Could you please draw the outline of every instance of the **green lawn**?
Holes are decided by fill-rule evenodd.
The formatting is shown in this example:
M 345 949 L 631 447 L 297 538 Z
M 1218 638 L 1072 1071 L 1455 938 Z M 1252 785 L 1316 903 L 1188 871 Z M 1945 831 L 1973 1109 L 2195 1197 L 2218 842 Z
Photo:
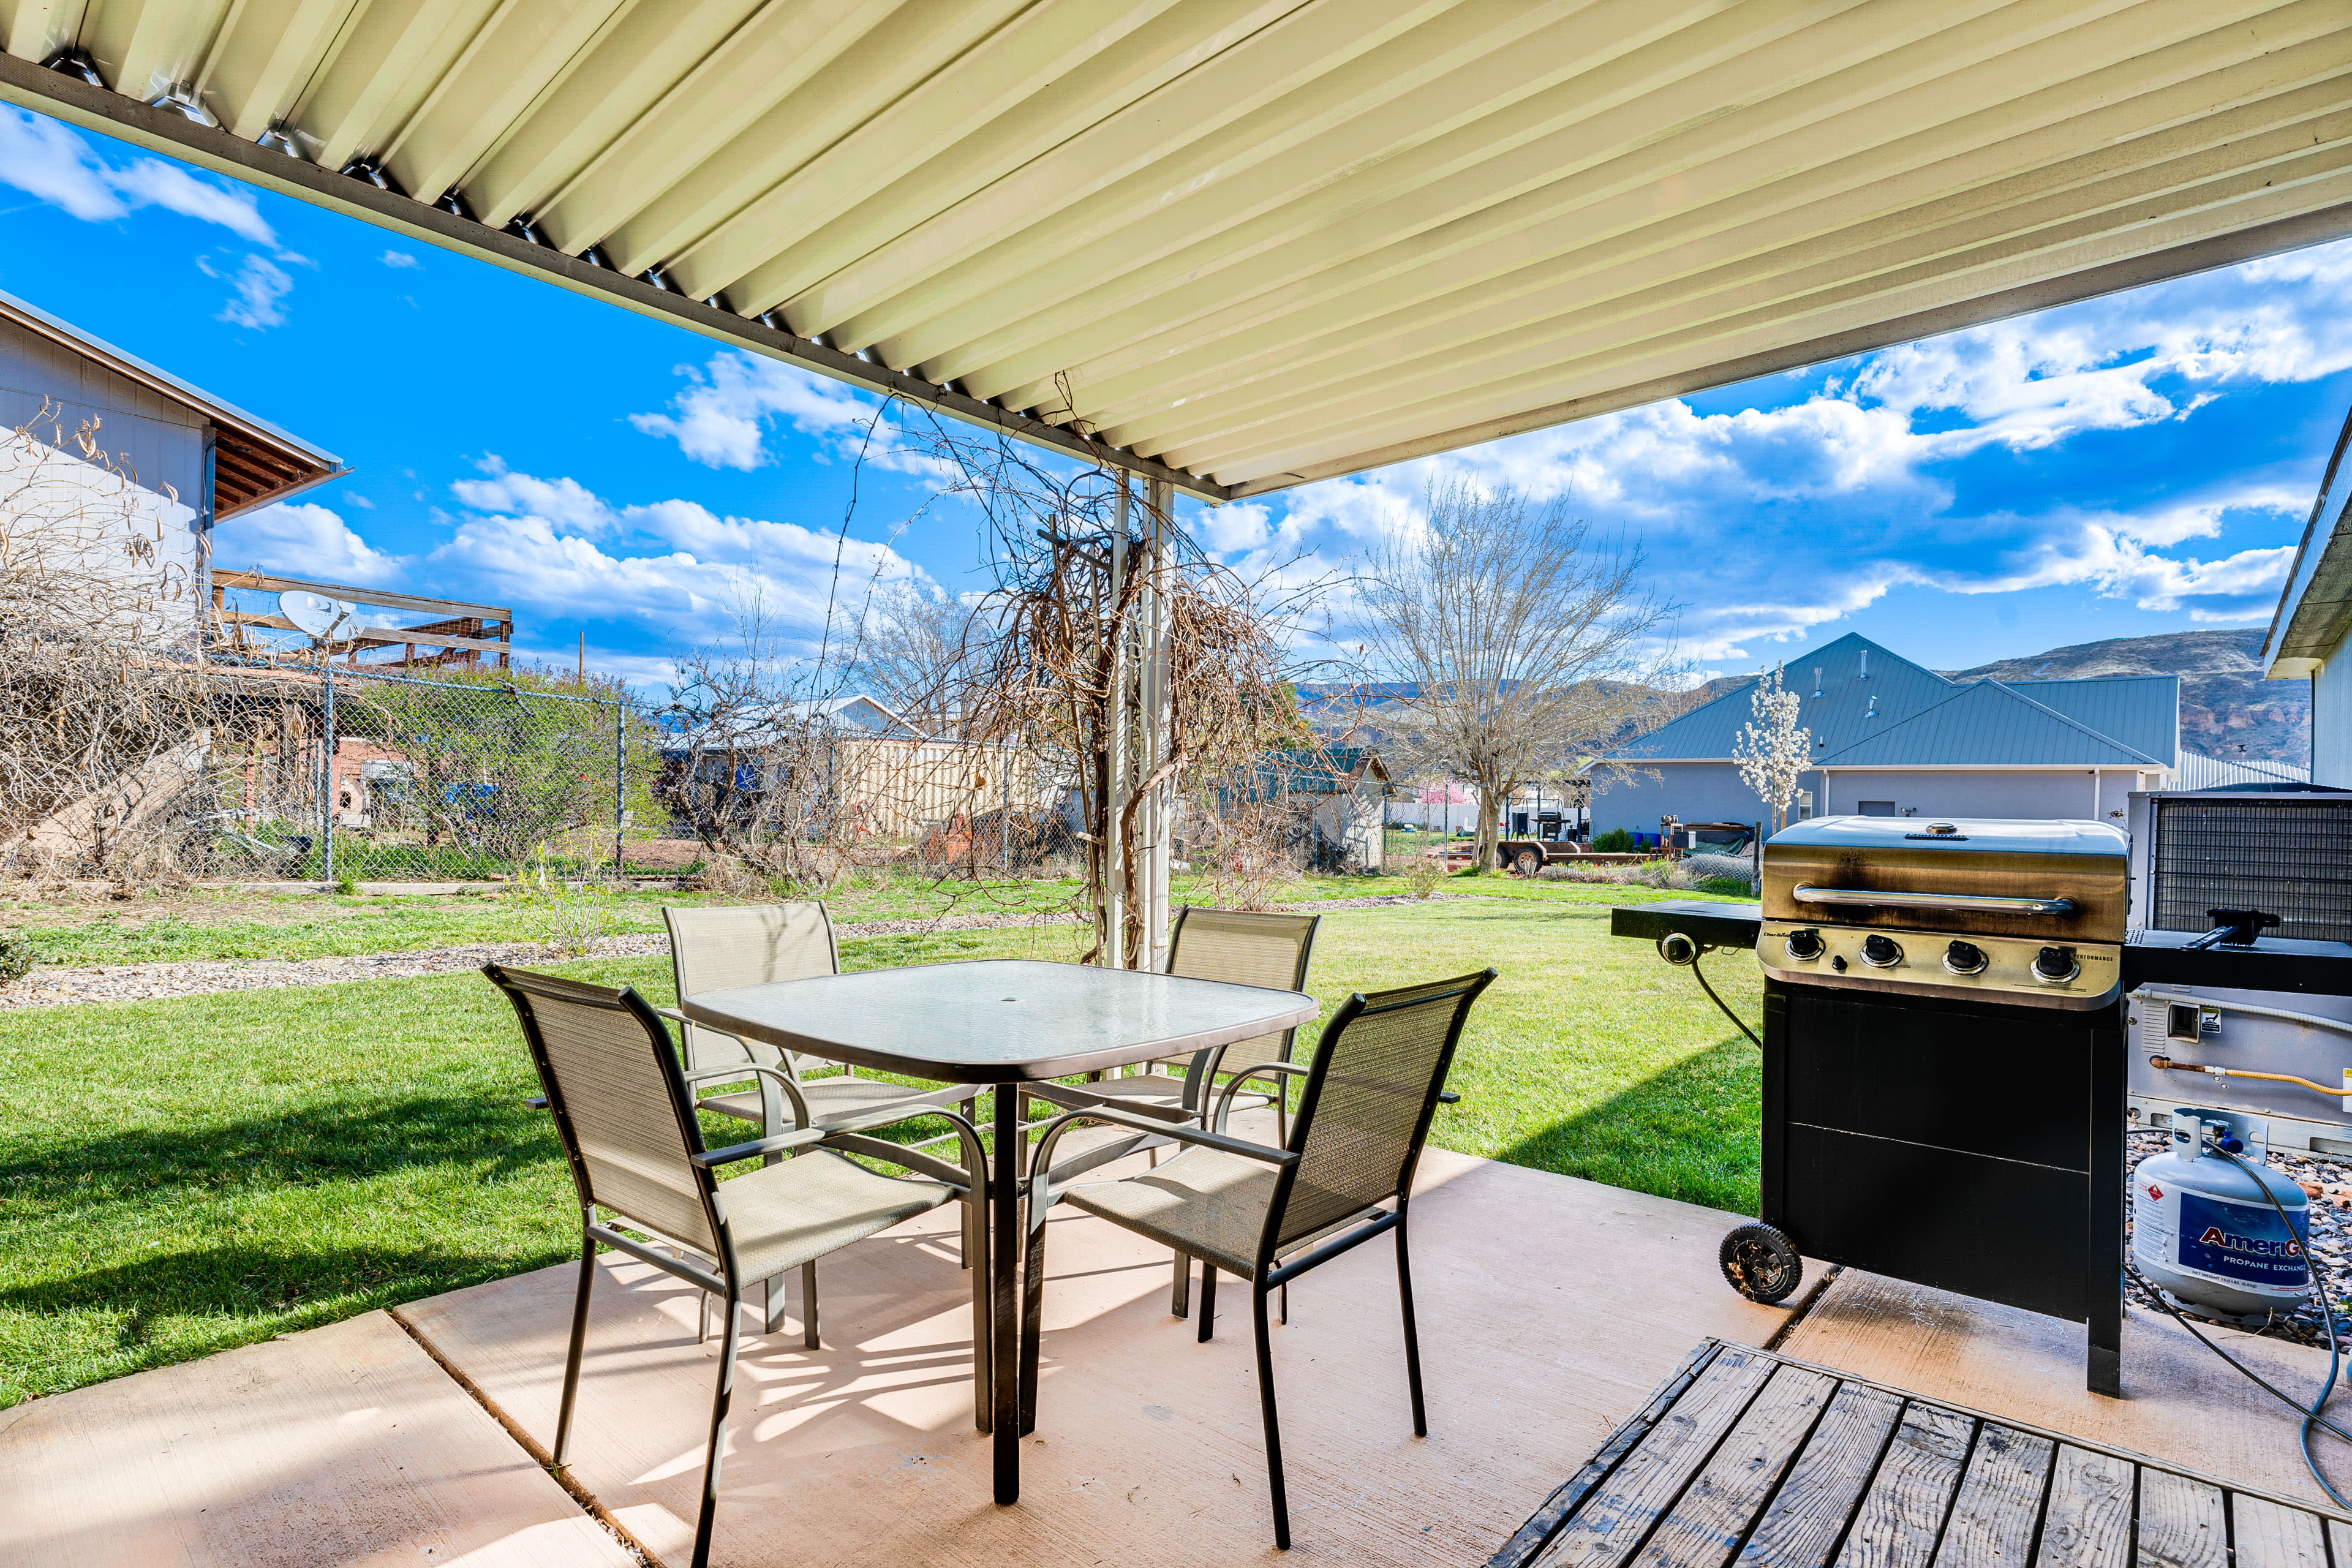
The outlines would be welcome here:
M 0 1014 L 0 1067 L 11 1091 L 0 1110 L 0 1405 L 561 1260 L 576 1244 L 576 1213 L 549 1128 L 520 1103 L 534 1089 L 509 1010 L 478 976 L 465 975 Z M 1320 935 L 1310 987 L 1332 1007 L 1352 990 L 1496 965 L 1504 973 L 1475 1016 L 1452 1081 L 1464 1100 L 1441 1112 L 1433 1139 L 1445 1147 L 1750 1213 L 1758 1170 L 1755 1054 L 1690 984 L 1640 943 L 1610 940 L 1600 898 L 1479 900 L 1330 914 Z M 1077 928 L 1053 927 L 851 940 L 843 953 L 851 968 L 998 956 L 1073 957 Z M 572 963 L 563 970 L 669 997 L 666 959 Z M 1717 983 L 1753 1014 L 1759 987 L 1742 954 L 1715 958 Z
M 269 896 L 197 892 L 99 907 L 0 900 L 0 939 L 22 945 L 43 965 L 93 965 L 180 961 L 341 956 L 486 943 L 545 940 L 565 918 L 530 898 L 503 893 L 373 897 L 307 894 Z M 1079 885 L 1072 880 L 1017 879 L 974 884 L 902 878 L 840 889 L 826 900 L 840 925 L 979 913 L 1066 912 L 1076 907 Z M 1449 878 L 1444 891 L 1549 903 L 1599 905 L 1694 895 L 1633 887 L 1526 881 L 1503 875 Z M 757 896 L 647 891 L 616 893 L 598 901 L 608 933 L 659 932 L 663 905 L 754 901 Z M 1401 877 L 1316 876 L 1282 887 L 1281 900 L 1302 903 L 1407 893 L 1412 886 Z M 1210 901 L 1213 893 L 1202 878 L 1178 877 L 1173 890 L 1177 901 Z

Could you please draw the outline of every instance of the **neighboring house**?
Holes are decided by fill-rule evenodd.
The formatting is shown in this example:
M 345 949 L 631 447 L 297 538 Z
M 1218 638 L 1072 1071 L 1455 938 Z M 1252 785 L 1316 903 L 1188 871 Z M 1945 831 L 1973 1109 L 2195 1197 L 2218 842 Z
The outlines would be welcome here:
M 2302 764 L 2263 760 L 2213 758 L 2184 751 L 2168 789 L 2189 791 L 2263 784 L 2303 784 L 2310 782 L 2310 769 Z
M 1385 868 L 1384 815 L 1391 775 L 1377 752 L 1361 745 L 1270 751 L 1259 756 L 1252 796 L 1255 803 L 1270 803 L 1286 814 L 1288 849 L 1302 867 L 1317 870 L 1378 872 Z
M 796 716 L 803 718 L 825 718 L 836 729 L 908 739 L 922 739 L 924 731 L 872 697 L 860 694 L 823 700 L 806 700 L 791 705 Z
M 2310 515 L 2261 656 L 2270 679 L 2308 679 L 2312 698 L 2311 783 L 2352 788 L 2352 464 L 2346 463 L 2347 443 L 2352 441 L 2352 415 L 2348 415 Z
M 1799 779 L 1800 802 L 1790 816 L 1866 815 L 2121 820 L 2130 792 L 2166 785 L 2179 764 L 2179 685 L 2177 676 L 2004 682 L 1949 680 L 1858 635 L 1848 635 L 1790 663 L 1783 682 L 1801 699 L 1800 723 L 1812 734 L 1815 764 Z M 1664 725 L 1586 770 L 1593 780 L 1592 828 L 1654 832 L 1669 814 L 1685 821 L 1755 821 L 1768 816 L 1731 760 L 1741 731 L 1752 721 L 1751 681 Z
M 1474 784 L 1450 780 L 1397 785 L 1391 791 L 1386 809 L 1389 826 L 1411 826 L 1449 836 L 1457 829 L 1475 829 L 1479 820 L 1478 792 Z
M 95 516 L 112 537 L 96 542 L 89 560 L 153 584 L 165 637 L 192 637 L 210 594 L 208 533 L 217 521 L 312 487 L 346 471 L 337 458 L 5 293 L 0 293 L 0 430 L 26 428 L 38 447 L 10 442 L 0 476 L 13 528 L 70 529 Z M 113 472 L 82 458 L 76 434 L 92 421 L 91 438 L 116 464 Z

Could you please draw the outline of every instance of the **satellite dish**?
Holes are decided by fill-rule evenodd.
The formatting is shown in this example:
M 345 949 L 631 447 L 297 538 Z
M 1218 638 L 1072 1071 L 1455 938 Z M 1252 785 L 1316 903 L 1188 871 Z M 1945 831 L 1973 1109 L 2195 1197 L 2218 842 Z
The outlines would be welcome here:
M 282 614 L 299 629 L 320 641 L 331 641 L 339 635 L 349 636 L 360 625 L 357 605 L 312 593 L 297 591 L 281 594 L 279 601 Z

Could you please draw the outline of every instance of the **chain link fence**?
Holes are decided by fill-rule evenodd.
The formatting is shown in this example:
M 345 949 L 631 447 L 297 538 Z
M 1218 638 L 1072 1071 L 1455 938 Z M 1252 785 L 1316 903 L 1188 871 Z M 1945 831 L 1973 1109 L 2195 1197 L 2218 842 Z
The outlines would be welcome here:
M 185 660 L 154 653 L 129 669 L 148 717 L 117 735 L 88 737 L 75 784 L 0 814 L 0 876 L 119 882 L 406 881 L 696 873 L 819 887 L 857 869 L 977 879 L 1067 864 L 1076 850 L 1063 812 L 1064 772 L 1025 748 L 841 730 L 823 721 L 749 735 L 698 734 L 618 688 L 524 671 L 436 671 L 432 679 L 313 658 Z M 0 746 L 54 755 L 68 741 L 26 727 Z

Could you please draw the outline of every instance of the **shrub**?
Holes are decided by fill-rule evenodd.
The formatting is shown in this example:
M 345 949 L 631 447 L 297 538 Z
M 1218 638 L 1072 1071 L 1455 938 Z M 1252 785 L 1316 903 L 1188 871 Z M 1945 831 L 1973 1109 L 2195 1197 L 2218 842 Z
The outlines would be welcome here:
M 34 965 L 34 955 L 29 944 L 0 937 L 0 990 L 24 979 Z
M 1630 853 L 1634 847 L 1632 834 L 1628 829 L 1618 827 L 1599 835 L 1591 840 L 1591 848 L 1597 853 Z

